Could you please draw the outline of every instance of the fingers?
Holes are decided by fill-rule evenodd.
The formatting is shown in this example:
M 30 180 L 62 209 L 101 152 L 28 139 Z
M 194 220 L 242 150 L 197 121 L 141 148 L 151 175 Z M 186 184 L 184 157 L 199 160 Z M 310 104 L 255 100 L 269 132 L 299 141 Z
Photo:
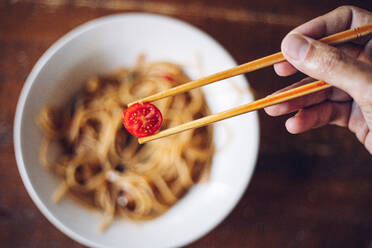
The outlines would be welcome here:
M 335 88 L 330 88 L 325 90 L 308 95 L 298 98 L 285 102 L 265 108 L 265 112 L 271 116 L 278 116 L 283 115 L 297 111 L 300 109 L 314 105 L 322 102 L 328 100 L 337 101 L 341 102 L 342 101 L 347 101 L 351 100 L 350 96 L 343 91 L 339 89 Z M 287 90 L 298 87 L 311 82 L 315 80 L 311 78 L 307 78 L 292 85 L 274 93 L 275 94 Z
M 361 110 L 357 104 L 353 103 L 351 109 L 350 119 L 348 124 L 348 128 L 354 133 L 360 142 L 364 143 L 367 134 L 369 130 L 367 123 L 361 111 Z
M 372 75 L 372 65 L 363 62 L 355 59 L 338 49 L 330 46 L 297 33 L 291 33 L 285 37 L 282 43 L 282 50 L 284 55 L 289 62 L 299 70 L 308 75 L 314 78 L 325 81 L 337 87 L 342 89 L 351 95 L 358 104 L 365 105 L 367 104 L 372 105 L 372 85 L 371 81 Z
M 275 105 L 265 108 L 265 111 L 268 115 L 273 116 L 279 116 L 291 113 L 312 105 L 318 104 L 324 101 L 328 98 L 329 93 L 331 89 L 326 89 L 326 90 L 319 92 L 316 93 L 310 96 L 306 96 L 292 100 L 290 101 Z
M 366 46 L 364 50 L 363 48 L 365 47 L 358 45 L 349 43 L 340 45 L 337 47 L 340 49 L 348 55 L 352 57 L 358 58 L 360 60 L 366 62 L 372 62 L 372 42 L 370 42 L 371 44 L 371 49 L 366 49 L 370 46 Z M 274 65 L 274 69 L 278 76 L 288 76 L 293 74 L 297 72 L 297 69 L 288 62 L 284 61 Z
M 372 38 L 364 47 L 362 52 L 360 53 L 359 54 L 358 59 L 367 63 L 368 63 L 372 64 Z
M 343 31 L 347 29 L 353 28 L 372 23 L 372 13 L 362 9 L 356 7 L 350 6 L 342 6 L 322 16 L 316 18 L 296 28 L 290 32 L 298 33 L 317 39 L 322 38 L 328 35 Z M 294 74 L 297 70 L 287 62 L 284 62 L 274 65 L 274 69 L 279 76 L 286 76 Z M 371 40 L 371 37 L 364 37 L 364 38 L 357 40 L 356 43 L 363 44 L 367 42 L 365 41 Z M 371 46 L 372 46 L 372 42 L 369 42 Z M 372 59 L 372 53 L 370 57 Z
M 368 117 L 365 117 L 361 110 L 359 106 L 354 102 L 351 107 L 351 111 L 349 120 L 348 124 L 348 128 L 353 132 L 361 143 L 364 144 L 368 151 L 372 154 L 372 134 L 371 130 L 368 126 Z
M 286 61 L 282 62 L 279 63 L 275 64 L 274 65 L 274 69 L 277 74 L 277 75 L 285 77 L 293 74 L 297 72 L 297 69 L 289 63 Z
M 341 103 L 329 102 L 324 102 L 324 103 L 316 105 L 312 107 L 300 110 L 296 115 L 287 120 L 286 125 L 288 132 L 295 134 L 301 133 L 307 131 L 311 129 L 320 127 L 325 125 L 329 123 L 345 127 L 348 123 L 348 119 L 350 114 L 351 104 L 350 102 Z
M 310 37 L 318 39 L 319 38 L 349 29 L 372 23 L 372 13 L 362 9 L 356 7 L 350 6 L 342 6 L 322 16 L 316 18 L 294 29 L 293 32 L 297 32 Z
M 369 131 L 366 137 L 364 144 L 367 149 L 371 155 L 372 153 L 372 132 L 370 131 Z
M 322 102 L 328 98 L 330 94 L 331 89 L 327 89 L 307 96 L 300 97 L 286 102 L 267 107 L 264 109 L 267 114 L 271 116 L 278 116 L 283 115 L 294 112 L 307 106 L 313 105 Z M 306 78 L 299 82 L 293 84 L 272 94 L 276 94 L 290 89 L 296 88 L 303 85 L 315 80 L 311 78 Z

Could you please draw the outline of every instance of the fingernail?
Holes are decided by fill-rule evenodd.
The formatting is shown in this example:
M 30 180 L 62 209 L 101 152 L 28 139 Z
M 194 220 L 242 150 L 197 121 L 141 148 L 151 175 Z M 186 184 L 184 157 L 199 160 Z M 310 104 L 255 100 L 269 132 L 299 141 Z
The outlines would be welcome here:
M 294 60 L 298 61 L 302 61 L 304 60 L 309 49 L 309 43 L 302 35 L 298 34 L 289 34 L 283 41 L 282 46 L 282 50 L 284 54 L 285 54 Z

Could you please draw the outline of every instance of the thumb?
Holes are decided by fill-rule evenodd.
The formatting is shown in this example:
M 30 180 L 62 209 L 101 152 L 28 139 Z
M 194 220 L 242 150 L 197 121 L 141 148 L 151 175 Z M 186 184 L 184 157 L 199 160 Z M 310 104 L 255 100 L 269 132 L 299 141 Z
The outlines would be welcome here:
M 289 33 L 284 39 L 282 43 L 282 51 L 287 60 L 300 71 L 310 76 L 319 80 L 323 80 L 349 93 L 358 104 L 362 106 L 365 105 L 372 106 L 372 65 L 363 62 L 349 56 L 339 49 L 297 33 Z

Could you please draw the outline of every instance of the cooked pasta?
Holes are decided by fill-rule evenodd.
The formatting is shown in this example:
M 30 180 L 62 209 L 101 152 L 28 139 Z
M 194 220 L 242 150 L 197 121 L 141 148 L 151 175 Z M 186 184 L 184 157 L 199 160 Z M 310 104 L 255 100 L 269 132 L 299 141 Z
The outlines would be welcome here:
M 151 219 L 162 214 L 179 200 L 193 184 L 208 176 L 214 151 L 212 136 L 213 131 L 211 126 L 188 131 L 143 145 L 139 145 L 136 138 L 132 137 L 122 125 L 122 113 L 129 102 L 189 81 L 189 79 L 179 65 L 163 62 L 147 63 L 141 57 L 133 69 L 123 68 L 112 74 L 89 79 L 84 88 L 65 105 L 53 108 L 47 106 L 42 110 L 38 120 L 44 134 L 44 138 L 40 154 L 42 165 L 61 177 L 61 184 L 52 198 L 57 202 L 67 193 L 87 205 L 102 211 L 104 216 L 100 230 L 106 229 L 117 214 L 132 220 L 142 220 Z M 168 128 L 208 114 L 209 111 L 202 92 L 198 88 L 186 93 L 158 101 L 154 104 L 161 110 L 164 118 L 163 128 Z M 57 156 L 49 156 L 52 144 L 57 144 L 60 150 Z

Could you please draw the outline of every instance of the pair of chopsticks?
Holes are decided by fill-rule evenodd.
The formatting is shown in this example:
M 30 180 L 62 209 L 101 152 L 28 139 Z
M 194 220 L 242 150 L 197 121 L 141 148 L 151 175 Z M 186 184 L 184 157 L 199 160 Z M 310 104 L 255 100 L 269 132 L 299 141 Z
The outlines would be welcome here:
M 316 81 L 311 83 L 257 100 L 248 104 L 237 107 L 229 110 L 214 114 L 189 122 L 161 131 L 153 135 L 137 139 L 140 144 L 191 129 L 200 127 L 222 120 L 246 113 L 260 109 L 296 98 L 326 89 L 332 86 L 323 81 Z M 249 62 L 227 70 L 193 81 L 181 85 L 144 98 L 132 103 L 128 104 L 128 106 L 140 102 L 150 102 L 185 92 L 192 89 L 199 87 L 221 80 L 252 71 L 267 67 L 285 60 L 284 55 L 280 52 L 274 54 Z M 372 34 L 372 24 L 368 24 L 363 26 L 331 35 L 319 40 L 327 44 L 335 45 L 353 40 L 367 35 Z

